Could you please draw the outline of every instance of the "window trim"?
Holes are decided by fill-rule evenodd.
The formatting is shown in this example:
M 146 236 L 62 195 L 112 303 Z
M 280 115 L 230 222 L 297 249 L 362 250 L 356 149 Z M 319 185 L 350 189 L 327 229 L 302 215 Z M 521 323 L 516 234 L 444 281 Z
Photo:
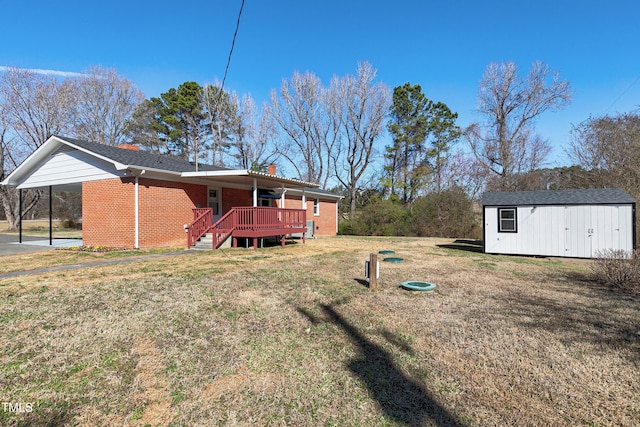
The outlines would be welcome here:
M 498 233 L 518 233 L 517 220 L 517 207 L 501 207 L 497 209 L 497 214 L 498 230 L 497 228 Z M 504 220 L 513 221 L 513 229 L 504 229 L 502 226 L 502 221 Z M 509 218 L 503 219 L 501 214 L 506 211 L 513 211 L 513 219 Z
M 319 216 L 320 214 L 320 199 L 318 198 L 314 198 L 313 208 L 313 212 L 314 216 Z

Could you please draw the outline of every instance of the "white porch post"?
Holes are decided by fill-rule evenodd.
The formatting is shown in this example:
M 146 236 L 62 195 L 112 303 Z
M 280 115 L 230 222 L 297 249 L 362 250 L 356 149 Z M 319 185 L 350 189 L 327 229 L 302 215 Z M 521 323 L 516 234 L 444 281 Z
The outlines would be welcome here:
M 257 180 L 255 177 L 253 180 L 253 207 L 257 207 L 258 203 L 258 195 Z
M 302 209 L 306 210 L 307 208 L 306 193 L 304 188 L 303 187 L 302 196 Z

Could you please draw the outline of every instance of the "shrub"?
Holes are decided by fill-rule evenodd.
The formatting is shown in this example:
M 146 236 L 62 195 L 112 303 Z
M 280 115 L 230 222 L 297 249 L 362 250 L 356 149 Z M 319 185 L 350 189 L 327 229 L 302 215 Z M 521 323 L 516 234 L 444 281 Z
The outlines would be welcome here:
M 404 205 L 395 199 L 384 199 L 379 196 L 375 196 L 370 199 L 369 203 L 359 210 L 355 218 L 354 218 L 338 227 L 340 232 L 345 234 L 366 235 L 399 236 L 409 235 L 410 231 L 407 223 L 408 211 Z
M 606 250 L 597 252 L 598 258 L 593 262 L 591 267 L 594 280 L 609 287 L 627 290 L 636 292 L 640 292 L 640 251 L 635 251 L 630 258 L 628 252 L 621 250 Z
M 411 227 L 416 236 L 460 238 L 458 237 L 480 238 L 482 234 L 481 224 L 473 210 L 473 203 L 461 188 L 454 188 L 443 192 L 429 194 L 416 200 L 411 208 Z

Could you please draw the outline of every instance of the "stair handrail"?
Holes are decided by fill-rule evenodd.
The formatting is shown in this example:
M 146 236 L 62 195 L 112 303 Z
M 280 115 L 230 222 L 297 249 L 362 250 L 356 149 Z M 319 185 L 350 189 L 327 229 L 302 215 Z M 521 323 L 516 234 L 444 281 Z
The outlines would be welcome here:
M 212 245 L 213 249 L 217 249 L 217 247 L 221 244 L 232 234 L 236 227 L 237 220 L 236 219 L 236 208 L 232 208 L 218 220 L 210 227 L 210 231 L 213 236 L 212 241 Z
M 184 226 L 187 233 L 187 248 L 191 248 L 201 237 L 208 233 L 213 224 L 213 208 L 193 208 L 194 217 L 194 221 L 191 223 Z

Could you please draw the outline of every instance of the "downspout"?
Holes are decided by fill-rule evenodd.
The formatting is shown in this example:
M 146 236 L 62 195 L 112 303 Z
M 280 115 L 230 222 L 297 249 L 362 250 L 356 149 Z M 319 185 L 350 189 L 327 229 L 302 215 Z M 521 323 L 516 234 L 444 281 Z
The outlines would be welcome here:
M 281 187 L 281 193 L 280 208 L 284 209 L 285 207 L 285 194 L 287 190 L 285 188 L 283 184 Z
M 139 234 L 140 236 L 139 229 L 140 226 L 139 221 L 139 176 L 143 175 L 147 170 L 142 170 L 135 176 L 134 187 L 134 249 L 140 249 L 139 240 Z
M 139 250 L 139 176 L 136 174 L 134 184 L 134 248 Z
M 49 189 L 49 245 L 51 246 L 53 245 L 52 228 L 52 214 L 53 216 L 52 209 L 53 205 L 52 200 L 52 187 L 50 184 Z
M 23 202 L 22 201 L 23 191 L 21 188 L 19 191 L 19 216 L 18 220 L 19 224 L 19 243 L 22 243 L 23 226 L 22 221 L 23 214 L 22 209 Z

